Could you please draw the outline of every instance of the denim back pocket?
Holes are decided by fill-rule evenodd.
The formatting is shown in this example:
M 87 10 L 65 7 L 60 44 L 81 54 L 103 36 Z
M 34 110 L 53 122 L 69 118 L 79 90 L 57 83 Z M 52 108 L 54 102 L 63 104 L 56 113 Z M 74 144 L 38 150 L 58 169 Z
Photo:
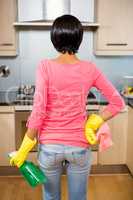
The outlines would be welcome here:
M 73 156 L 74 162 L 76 165 L 84 166 L 88 164 L 88 163 L 91 159 L 91 151 L 87 149 L 82 150 L 77 152 L 72 152 Z
M 48 169 L 53 168 L 54 165 L 55 167 L 56 161 L 56 153 L 51 151 L 47 148 L 46 149 L 45 145 L 40 145 L 39 148 L 38 157 L 38 161 L 41 167 Z

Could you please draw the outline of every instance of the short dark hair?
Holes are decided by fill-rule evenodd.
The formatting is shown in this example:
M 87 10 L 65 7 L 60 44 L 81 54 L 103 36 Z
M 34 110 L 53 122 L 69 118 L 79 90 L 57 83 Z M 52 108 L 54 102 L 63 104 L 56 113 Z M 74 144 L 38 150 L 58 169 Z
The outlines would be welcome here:
M 57 51 L 63 53 L 63 54 L 67 52 L 70 54 L 76 54 L 82 41 L 83 35 L 83 28 L 81 23 L 75 16 L 69 15 L 64 15 L 55 19 L 55 20 L 53 23 L 51 30 L 51 40 L 54 46 Z

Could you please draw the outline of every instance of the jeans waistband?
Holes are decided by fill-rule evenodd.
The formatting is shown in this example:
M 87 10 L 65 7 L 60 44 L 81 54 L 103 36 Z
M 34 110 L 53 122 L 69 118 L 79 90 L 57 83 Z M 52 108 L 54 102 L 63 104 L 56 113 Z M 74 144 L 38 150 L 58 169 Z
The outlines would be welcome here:
M 39 144 L 39 149 L 47 149 L 50 153 L 50 151 L 53 152 L 61 153 L 65 152 L 80 151 L 89 149 L 87 148 L 75 146 L 72 146 L 60 144 Z

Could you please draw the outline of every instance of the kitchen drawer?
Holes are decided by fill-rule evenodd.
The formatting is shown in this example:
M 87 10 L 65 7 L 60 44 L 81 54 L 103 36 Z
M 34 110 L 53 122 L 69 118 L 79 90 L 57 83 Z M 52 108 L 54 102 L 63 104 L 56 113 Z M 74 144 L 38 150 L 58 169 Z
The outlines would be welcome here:
M 15 111 L 15 110 L 14 106 L 0 106 L 0 113 L 14 113 Z

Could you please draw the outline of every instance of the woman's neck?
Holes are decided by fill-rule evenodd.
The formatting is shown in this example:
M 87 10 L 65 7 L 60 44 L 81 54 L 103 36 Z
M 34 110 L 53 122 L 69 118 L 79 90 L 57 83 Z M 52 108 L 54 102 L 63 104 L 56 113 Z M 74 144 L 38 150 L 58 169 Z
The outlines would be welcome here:
M 61 54 L 55 59 L 54 60 L 58 62 L 63 64 L 64 63 L 73 64 L 79 61 L 80 61 L 76 55 L 75 54 L 71 54 L 65 53 L 66 54 Z

